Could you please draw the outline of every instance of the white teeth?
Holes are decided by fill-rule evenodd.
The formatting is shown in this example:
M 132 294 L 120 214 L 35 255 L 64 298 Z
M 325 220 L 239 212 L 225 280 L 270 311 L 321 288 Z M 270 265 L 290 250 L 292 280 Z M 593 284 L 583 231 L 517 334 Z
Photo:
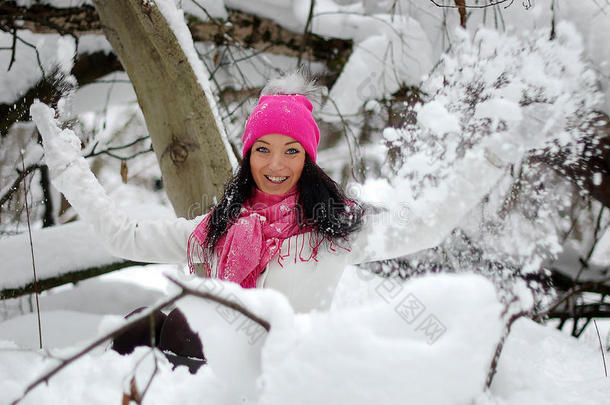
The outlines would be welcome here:
M 278 183 L 280 183 L 287 179 L 287 176 L 283 177 L 279 177 L 265 176 L 267 178 L 273 182 Z

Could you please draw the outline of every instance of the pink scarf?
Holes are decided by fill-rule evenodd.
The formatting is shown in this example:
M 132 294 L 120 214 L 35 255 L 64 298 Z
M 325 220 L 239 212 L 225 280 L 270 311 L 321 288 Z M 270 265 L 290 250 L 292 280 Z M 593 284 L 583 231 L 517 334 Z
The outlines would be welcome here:
M 253 197 L 243 204 L 239 217 L 236 221 L 220 239 L 216 247 L 217 260 L 216 273 L 217 278 L 238 283 L 245 288 L 254 288 L 259 275 L 264 271 L 267 265 L 278 253 L 283 241 L 295 235 L 311 231 L 310 227 L 299 228 L 296 208 L 298 199 L 296 186 L 285 194 L 281 195 L 268 194 L 256 188 Z M 210 215 L 207 215 L 195 229 L 189 239 L 187 254 L 191 273 L 195 268 L 194 263 L 197 250 L 201 255 L 207 232 L 207 227 Z M 211 263 L 204 263 L 207 277 L 211 277 Z M 199 256 L 200 262 L 205 262 L 205 258 Z M 200 248 L 193 246 L 196 241 Z M 313 255 L 314 259 L 317 249 L 317 245 Z

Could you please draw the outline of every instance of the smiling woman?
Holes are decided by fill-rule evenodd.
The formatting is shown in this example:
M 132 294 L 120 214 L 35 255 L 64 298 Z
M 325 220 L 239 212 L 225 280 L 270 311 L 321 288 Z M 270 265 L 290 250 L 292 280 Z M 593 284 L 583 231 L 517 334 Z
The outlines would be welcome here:
M 81 143 L 71 130 L 60 130 L 54 119 L 54 111 L 39 103 L 32 105 L 31 112 L 43 139 L 45 158 L 54 185 L 93 228 L 110 252 L 119 257 L 143 262 L 188 263 L 190 269 L 198 275 L 235 283 L 244 288 L 270 288 L 282 293 L 297 312 L 328 309 L 344 269 L 348 265 L 398 257 L 436 246 L 444 239 L 470 209 L 474 207 L 503 174 L 503 169 L 490 164 L 481 152 L 466 155 L 442 195 L 433 202 L 434 220 L 425 220 L 404 212 L 374 211 L 347 197 L 341 188 L 316 163 L 320 133 L 312 114 L 317 87 L 298 72 L 269 82 L 247 122 L 243 135 L 243 159 L 236 173 L 227 183 L 222 197 L 208 214 L 189 220 L 182 218 L 167 220 L 135 220 L 116 207 L 99 184 L 81 154 Z M 166 318 L 159 316 L 160 335 L 151 340 L 151 328 L 147 323 L 120 342 L 122 351 L 128 352 L 138 345 L 149 345 L 153 341 L 184 358 L 203 357 L 200 340 L 196 332 L 189 329 L 180 313 L 172 311 Z M 369 243 L 371 234 L 376 243 Z M 202 365 L 202 359 L 192 370 Z
M 296 139 L 279 134 L 269 134 L 263 136 L 255 141 L 253 145 L 250 157 L 250 166 L 253 177 L 257 187 L 264 192 L 271 194 L 283 194 L 295 187 L 301 175 L 305 161 L 305 152 L 303 147 Z
M 246 122 L 243 137 L 243 160 L 239 170 L 226 186 L 222 199 L 195 229 L 189 240 L 187 254 L 192 272 L 198 269 L 197 263 L 204 263 L 203 275 L 236 282 L 245 288 L 260 287 L 269 264 L 276 259 L 283 260 L 282 248 L 283 242 L 302 234 L 300 252 L 304 251 L 306 240 L 311 250 L 306 259 L 300 254 L 300 262 L 316 261 L 319 247 L 326 241 L 332 243 L 335 239 L 345 237 L 359 228 L 362 221 L 363 210 L 360 204 L 347 198 L 341 189 L 316 163 L 320 132 L 312 114 L 313 106 L 306 94 L 313 98 L 314 85 L 298 74 L 291 76 L 290 84 L 301 83 L 297 88 L 287 89 L 285 79 L 273 80 L 263 89 L 259 101 Z

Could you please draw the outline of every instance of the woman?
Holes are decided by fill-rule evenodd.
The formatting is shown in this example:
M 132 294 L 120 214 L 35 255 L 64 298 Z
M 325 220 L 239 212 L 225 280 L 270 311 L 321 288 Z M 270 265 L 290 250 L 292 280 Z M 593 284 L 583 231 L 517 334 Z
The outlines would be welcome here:
M 220 201 L 209 214 L 190 220 L 183 219 L 137 221 L 117 209 L 96 180 L 80 153 L 80 142 L 69 129 L 62 131 L 53 124 L 53 111 L 40 104 L 32 105 L 32 115 L 43 137 L 46 161 L 54 184 L 66 197 L 83 218 L 88 221 L 114 255 L 128 259 L 147 262 L 188 263 L 193 272 L 201 263 L 205 275 L 235 282 L 246 288 L 272 288 L 284 294 L 297 312 L 328 308 L 338 281 L 346 265 L 397 257 L 435 246 L 442 241 L 468 211 L 476 205 L 503 173 L 502 165 L 488 161 L 483 153 L 470 153 L 457 168 L 444 194 L 434 202 L 435 219 L 428 222 L 411 215 L 392 216 L 389 212 L 371 212 L 355 201 L 348 199 L 337 184 L 315 163 L 320 136 L 318 127 L 312 115 L 312 85 L 297 74 L 270 82 L 263 90 L 257 106 L 248 119 L 243 136 L 243 160 L 237 174 L 230 180 Z M 185 356 L 199 357 L 201 345 L 193 331 L 180 334 L 197 347 L 183 351 Z M 181 349 L 169 349 L 178 355 Z M 177 325 L 166 330 L 178 330 Z

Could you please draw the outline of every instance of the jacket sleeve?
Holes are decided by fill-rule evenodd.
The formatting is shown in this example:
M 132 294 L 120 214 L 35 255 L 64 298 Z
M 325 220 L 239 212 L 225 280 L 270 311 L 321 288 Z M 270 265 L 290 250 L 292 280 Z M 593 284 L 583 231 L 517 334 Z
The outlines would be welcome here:
M 159 219 L 149 220 L 137 220 L 130 217 L 113 202 L 94 176 L 84 158 L 80 156 L 66 164 L 64 169 L 58 174 L 56 169 L 55 177 L 51 172 L 53 185 L 63 194 L 83 219 L 91 225 L 110 253 L 116 256 L 131 260 L 155 263 L 186 263 L 187 241 L 191 233 L 204 216 L 189 220 L 182 218 Z
M 59 128 L 54 118 L 55 111 L 39 101 L 31 105 L 30 111 L 42 137 L 45 154 L 45 162 L 48 167 L 52 183 L 67 199 L 85 221 L 89 223 L 112 255 L 136 261 L 163 263 L 186 263 L 187 244 L 189 236 L 203 216 L 190 220 L 182 218 L 155 220 L 135 220 L 114 204 L 91 171 L 88 164 L 81 154 L 81 142 L 71 130 Z
M 403 202 L 401 209 L 384 211 L 373 213 L 365 213 L 363 227 L 350 238 L 350 251 L 346 253 L 348 265 L 400 257 L 425 249 L 434 247 L 441 243 L 460 222 L 466 214 L 474 208 L 500 179 L 506 171 L 499 165 L 493 164 L 482 150 L 469 152 L 459 163 L 457 167 L 435 194 L 436 198 L 426 200 L 425 204 L 417 203 L 418 209 L 412 208 Z

